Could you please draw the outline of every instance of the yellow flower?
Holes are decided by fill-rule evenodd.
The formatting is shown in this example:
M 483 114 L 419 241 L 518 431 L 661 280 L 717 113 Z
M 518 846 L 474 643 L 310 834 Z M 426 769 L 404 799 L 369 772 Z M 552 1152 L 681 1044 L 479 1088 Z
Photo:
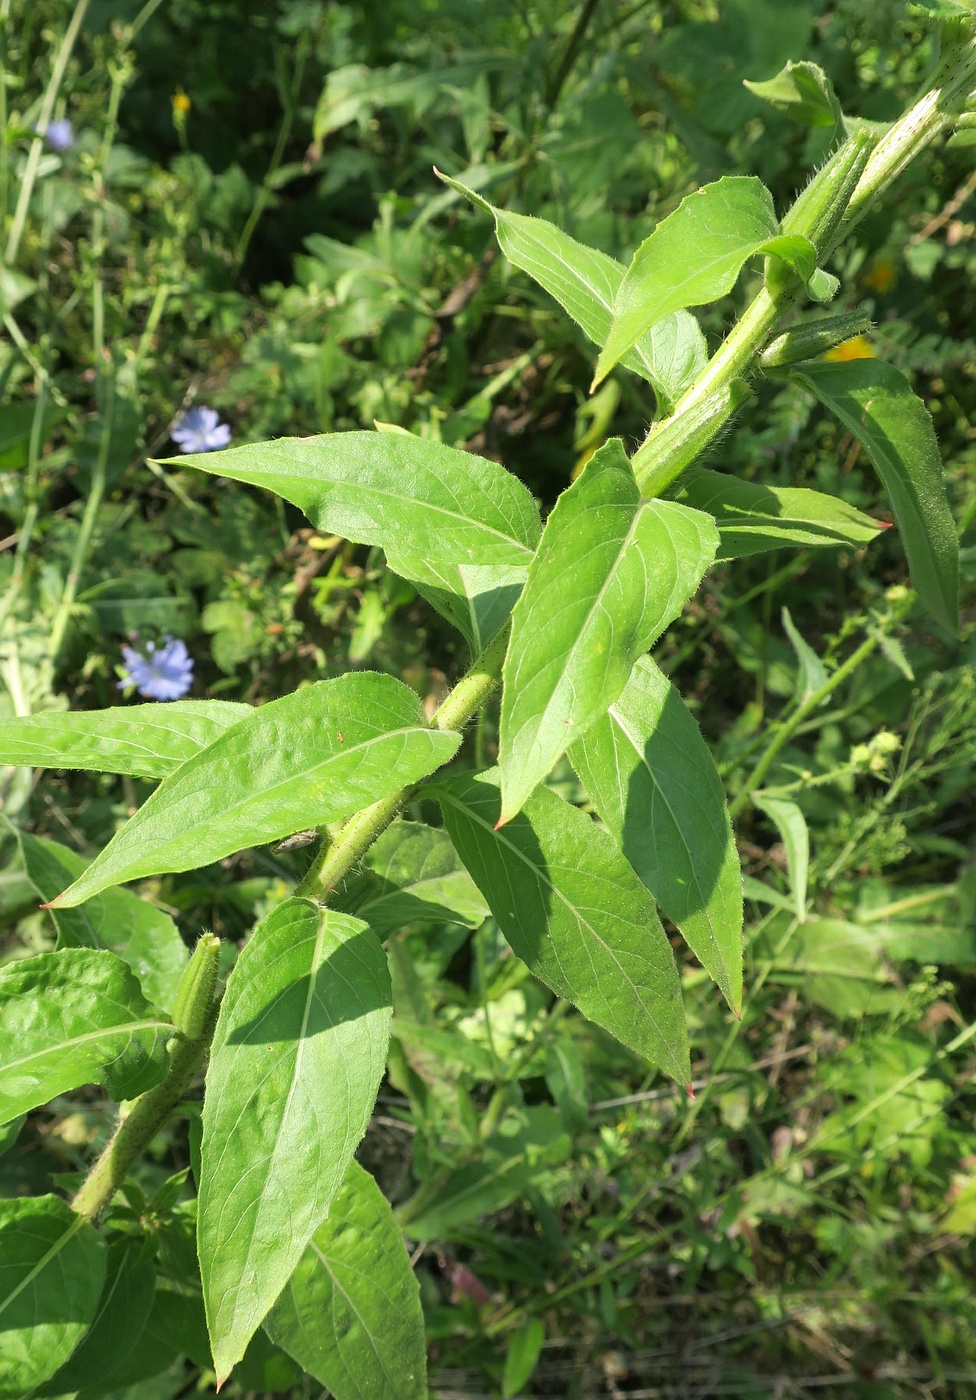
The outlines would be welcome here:
M 863 335 L 859 335 L 840 344 L 825 352 L 823 359 L 830 361 L 838 361 L 842 362 L 867 358 L 875 358 L 875 353 L 868 339 Z
M 185 117 L 191 107 L 191 100 L 180 87 L 172 97 L 171 101 L 174 117 L 178 118 Z
M 877 261 L 870 272 L 865 275 L 864 280 L 865 284 L 881 294 L 886 293 L 896 280 L 896 271 L 894 262 L 890 259 L 884 258 Z

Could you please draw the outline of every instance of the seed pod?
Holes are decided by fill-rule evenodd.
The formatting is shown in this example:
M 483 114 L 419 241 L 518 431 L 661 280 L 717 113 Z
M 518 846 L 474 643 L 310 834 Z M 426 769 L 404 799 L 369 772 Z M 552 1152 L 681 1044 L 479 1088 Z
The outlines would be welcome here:
M 825 317 L 793 327 L 773 340 L 760 356 L 760 364 L 765 368 L 777 367 L 815 358 L 847 340 L 864 333 L 871 327 L 871 320 L 865 311 L 856 311 L 848 313 Z
M 202 1038 L 213 1001 L 219 957 L 220 941 L 213 933 L 205 932 L 200 937 L 180 981 L 174 1001 L 171 1016 L 174 1026 L 187 1040 L 197 1041 Z

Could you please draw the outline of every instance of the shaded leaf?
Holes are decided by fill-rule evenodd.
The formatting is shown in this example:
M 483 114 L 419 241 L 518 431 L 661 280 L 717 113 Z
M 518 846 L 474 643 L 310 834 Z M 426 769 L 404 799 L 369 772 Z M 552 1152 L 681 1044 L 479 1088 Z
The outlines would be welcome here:
M 0 1397 L 4 1400 L 19 1400 L 54 1374 L 72 1354 L 94 1317 L 105 1274 L 104 1245 L 90 1224 L 74 1213 L 66 1203 L 51 1194 L 30 1199 L 0 1200 Z
M 509 820 L 570 745 L 604 713 L 626 684 L 634 662 L 678 614 L 712 560 L 719 539 L 709 517 L 673 502 L 642 498 L 620 442 L 614 438 L 592 456 L 578 479 L 560 498 L 548 520 L 524 590 L 513 612 L 512 633 L 504 665 L 499 750 L 503 787 L 502 821 Z
M 78 905 L 107 887 L 150 874 L 196 868 L 253 845 L 270 842 L 356 811 L 424 776 L 453 756 L 460 741 L 459 735 L 433 729 L 416 694 L 390 676 L 358 671 L 308 686 L 260 708 L 184 765 L 158 788 L 72 886 L 54 902 L 58 908 Z
M 458 923 L 473 929 L 481 924 L 489 911 L 479 891 L 454 850 L 447 832 L 418 822 L 397 821 L 386 830 L 373 845 L 363 861 L 369 880 L 351 910 L 381 936 L 418 920 Z
M 597 810 L 639 877 L 683 936 L 735 1011 L 742 1005 L 742 895 L 739 862 L 722 786 L 701 732 L 678 693 L 648 657 L 640 659 L 625 688 L 606 715 L 570 750 L 570 758 Z
M 793 893 L 796 915 L 801 923 L 806 919 L 806 898 L 809 862 L 809 833 L 805 818 L 797 803 L 765 793 L 752 793 L 752 802 L 770 817 L 777 829 L 784 845 L 790 882 Z
M 385 957 L 372 932 L 359 920 L 292 897 L 265 919 L 244 948 L 228 980 L 212 1048 L 204 1101 L 198 1239 L 207 1317 L 217 1375 L 223 1379 L 236 1364 L 325 1219 L 367 1125 L 386 1059 L 392 1010 L 390 980 Z
M 842 119 L 841 107 L 829 78 L 817 64 L 807 61 L 795 63 L 789 61 L 774 78 L 763 81 L 744 80 L 745 87 L 778 110 L 804 125 L 817 128 L 838 126 Z
M 218 701 L 175 701 L 164 704 L 122 705 L 99 711 L 47 712 L 0 722 L 0 763 L 58 769 L 77 769 L 153 778 L 165 777 L 254 710 L 249 704 Z
M 781 613 L 783 626 L 798 661 L 798 672 L 795 698 L 798 704 L 803 704 L 825 686 L 828 682 L 827 672 L 821 660 L 800 634 L 794 624 L 788 608 L 784 606 Z
M 524 566 L 498 565 L 460 565 L 441 560 L 422 559 L 391 549 L 387 555 L 389 567 L 397 574 L 413 583 L 424 598 L 444 617 L 463 634 L 476 657 L 506 622 L 525 582 L 526 570 Z
M 409 434 L 355 431 L 304 438 L 280 439 L 219 451 L 169 459 L 167 464 L 194 468 L 268 489 L 300 508 L 317 528 L 352 541 L 452 563 L 526 565 L 541 532 L 538 513 L 528 489 L 498 463 Z
M 110 952 L 78 948 L 44 954 L 12 963 L 0 970 L 0 1060 L 5 1068 L 0 1085 L 0 1123 L 82 1085 L 105 1080 L 114 1099 L 132 1098 L 160 1079 L 165 1066 L 164 1045 L 173 1027 L 148 1004 L 128 966 Z
M 371 1176 L 353 1160 L 332 1204 L 327 1220 L 319 1227 L 266 1322 L 268 1334 L 339 1400 L 426 1400 L 426 1346 L 418 1283 L 388 1202 Z
M 147 999 L 168 1011 L 190 954 L 173 920 L 165 912 L 128 890 L 108 889 L 78 909 L 49 911 L 58 931 L 58 948 L 84 947 L 110 950 L 128 964 L 137 977 Z M 17 834 L 26 870 L 37 893 L 45 902 L 54 898 L 67 885 L 81 876 L 88 862 L 61 844 L 19 830 Z
M 899 370 L 874 358 L 844 362 L 813 362 L 792 368 L 792 376 L 812 391 L 860 441 L 886 487 L 903 540 L 914 586 L 932 617 L 955 634 L 958 629 L 958 538 L 947 500 L 940 454 L 930 416 L 922 401 L 912 393 L 908 380 Z
M 651 898 L 611 838 L 587 816 L 543 787 L 532 796 L 521 814 L 496 831 L 500 804 L 498 771 L 476 775 L 462 774 L 427 790 L 440 801 L 446 825 L 457 850 L 486 899 L 508 942 L 529 968 L 559 996 L 570 1000 L 589 1018 L 683 1084 L 690 1079 L 687 1038 L 679 981 L 673 955 Z

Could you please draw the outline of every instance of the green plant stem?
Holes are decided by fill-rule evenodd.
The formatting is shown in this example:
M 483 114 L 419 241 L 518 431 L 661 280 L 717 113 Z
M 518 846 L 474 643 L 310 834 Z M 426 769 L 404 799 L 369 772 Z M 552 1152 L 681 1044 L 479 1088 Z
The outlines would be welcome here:
M 758 788 L 778 755 L 807 717 L 863 663 L 880 644 L 880 635 L 873 635 L 865 640 L 816 692 L 812 693 L 780 726 L 761 756 L 743 788 L 731 804 L 730 813 L 733 818 L 738 815 L 750 799 L 752 792 Z
M 120 1120 L 112 1137 L 71 1203 L 74 1210 L 87 1219 L 96 1219 L 125 1179 L 134 1162 L 140 1157 L 149 1143 L 178 1107 L 203 1059 L 213 1033 L 216 1018 L 211 1016 L 205 1035 L 198 1041 L 175 1037 L 170 1053 L 170 1066 L 162 1082 L 138 1098 L 127 1115 Z
M 39 130 L 31 145 L 8 238 L 5 259 L 8 266 L 12 266 L 17 257 L 44 143 L 44 133 L 50 120 L 68 62 L 87 9 L 89 0 L 77 0 L 76 6 L 58 52 L 49 82 L 45 91 L 37 123 Z
M 598 7 L 599 0 L 585 0 L 580 12 L 557 69 L 546 86 L 544 101 L 547 108 L 553 108 L 574 65 L 583 45 L 587 31 Z
M 681 451 L 692 439 L 697 456 L 722 428 L 739 405 L 729 402 L 736 380 L 747 378 L 754 371 L 757 357 L 800 295 L 800 288 L 779 290 L 773 295 L 765 286 L 749 305 L 695 383 L 685 393 L 670 416 L 654 424 L 632 460 L 638 483 L 644 496 L 658 496 L 673 483 L 689 463 L 688 454 Z M 976 38 L 957 48 L 937 71 L 932 86 L 880 139 L 849 201 L 846 212 L 819 261 L 824 262 L 904 168 L 932 140 L 951 125 L 976 81 Z
M 298 99 L 308 51 L 308 35 L 302 32 L 296 50 L 294 71 L 290 87 L 282 86 L 283 115 L 271 161 L 260 190 L 239 239 L 235 253 L 235 264 L 239 269 L 244 261 L 253 234 L 271 198 L 271 182 L 282 162 L 297 108 Z
M 108 454 L 110 449 L 114 409 L 114 382 L 109 377 L 99 448 L 91 483 L 62 596 L 51 629 L 49 651 L 52 660 L 56 660 L 61 648 L 76 596 L 81 574 L 101 508 L 106 486 Z
M 324 903 L 332 893 L 396 816 L 412 790 L 405 789 L 362 810 L 346 822 L 333 841 L 325 843 L 297 890 L 298 894 Z M 457 732 L 462 730 L 498 684 L 508 640 L 508 628 L 504 627 L 493 639 L 444 701 L 434 716 L 434 723 L 438 729 Z

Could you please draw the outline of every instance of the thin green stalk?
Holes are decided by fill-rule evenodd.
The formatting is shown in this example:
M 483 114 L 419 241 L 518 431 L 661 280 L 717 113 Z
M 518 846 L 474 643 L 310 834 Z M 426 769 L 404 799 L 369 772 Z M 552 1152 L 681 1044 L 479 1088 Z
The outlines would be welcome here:
M 308 52 L 308 36 L 303 31 L 296 49 L 295 66 L 291 84 L 289 88 L 282 87 L 283 115 L 270 165 L 235 250 L 235 263 L 238 268 L 242 266 L 253 234 L 271 198 L 271 182 L 282 162 L 296 112 L 301 83 Z
M 396 794 L 377 802 L 359 812 L 345 823 L 333 841 L 325 843 L 299 887 L 296 893 L 324 903 L 396 816 L 411 791 L 407 787 Z M 499 683 L 509 633 L 507 626 L 498 633 L 440 706 L 434 717 L 434 723 L 440 730 L 461 731 Z
M 3 317 L 3 324 L 9 335 L 33 371 L 43 382 L 53 398 L 60 407 L 68 407 L 68 401 L 51 378 L 47 371 L 34 354 L 31 347 L 11 313 L 7 312 Z
M 120 1120 L 112 1137 L 71 1203 L 77 1213 L 87 1219 L 96 1219 L 124 1180 L 132 1166 L 178 1107 L 202 1062 L 212 1036 L 216 1018 L 212 1016 L 204 1035 L 199 1041 L 177 1037 L 171 1047 L 169 1069 L 163 1081 L 137 1099 L 128 1114 Z
M 803 721 L 867 659 L 880 644 L 880 635 L 876 634 L 866 639 L 837 669 L 819 689 L 808 697 L 787 720 L 782 723 L 757 763 L 743 788 L 731 804 L 730 813 L 734 819 L 749 801 L 753 791 L 758 788 L 778 755 L 794 735 Z
M 44 133 L 50 120 L 68 62 L 87 9 L 89 0 L 77 0 L 76 7 L 59 49 L 51 76 L 44 95 L 37 123 L 39 130 L 31 145 L 7 244 L 5 259 L 8 266 L 12 266 L 17 257 L 44 143 Z
M 15 606 L 23 584 L 27 557 L 35 524 L 39 513 L 38 488 L 41 441 L 45 404 L 45 381 L 38 376 L 35 386 L 36 394 L 28 451 L 28 460 L 25 478 L 24 495 L 27 503 L 24 517 L 19 530 L 11 580 L 0 611 L 0 633 L 4 627 Z
M 49 655 L 56 660 L 61 648 L 76 596 L 81 574 L 95 528 L 106 488 L 108 455 L 110 451 L 115 399 L 113 379 L 110 375 L 98 452 L 88 498 L 86 502 L 65 585 L 52 626 L 49 644 Z

